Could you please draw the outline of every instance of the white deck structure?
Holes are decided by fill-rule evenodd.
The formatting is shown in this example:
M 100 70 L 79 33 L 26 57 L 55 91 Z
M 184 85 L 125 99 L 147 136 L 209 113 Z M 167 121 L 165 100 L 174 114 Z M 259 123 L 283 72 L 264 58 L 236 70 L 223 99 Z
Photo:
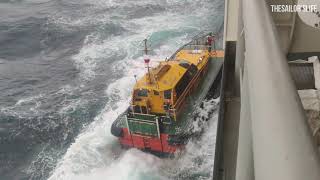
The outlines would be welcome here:
M 308 103 L 308 92 L 318 92 L 319 84 L 317 75 L 320 71 L 312 70 L 315 75 L 314 80 L 314 90 L 307 90 L 298 86 L 293 77 L 300 74 L 293 75 L 288 61 L 294 59 L 306 59 L 307 57 L 320 55 L 320 28 L 311 25 L 319 20 L 315 13 L 299 14 L 294 12 L 282 13 L 271 13 L 271 4 L 283 4 L 292 5 L 306 2 L 293 0 L 241 0 L 237 1 L 231 0 L 226 0 L 225 27 L 225 48 L 226 54 L 224 66 L 222 100 L 218 127 L 214 174 L 214 179 L 229 180 L 300 180 L 304 179 L 313 180 L 320 180 L 320 164 L 319 153 L 313 137 L 314 134 L 309 126 L 305 110 Z M 318 6 L 320 12 L 320 1 L 315 1 Z M 314 68 L 320 63 L 315 62 Z M 302 103 L 299 95 L 302 97 Z

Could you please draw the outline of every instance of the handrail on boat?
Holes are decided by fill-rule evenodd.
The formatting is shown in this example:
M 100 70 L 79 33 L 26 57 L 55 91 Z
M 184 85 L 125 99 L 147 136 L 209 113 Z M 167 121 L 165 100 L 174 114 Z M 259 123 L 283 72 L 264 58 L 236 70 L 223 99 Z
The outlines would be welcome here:
M 211 32 L 209 32 L 205 34 L 202 34 L 200 37 L 200 33 L 203 33 L 201 32 L 195 36 L 193 37 L 191 41 L 186 44 L 182 46 L 171 55 L 169 59 L 168 57 L 168 61 L 173 60 L 177 53 L 186 47 L 192 45 L 191 43 L 200 39 L 202 39 L 211 34 L 214 36 L 215 36 L 215 33 Z M 213 42 L 214 44 L 216 43 L 214 42 Z

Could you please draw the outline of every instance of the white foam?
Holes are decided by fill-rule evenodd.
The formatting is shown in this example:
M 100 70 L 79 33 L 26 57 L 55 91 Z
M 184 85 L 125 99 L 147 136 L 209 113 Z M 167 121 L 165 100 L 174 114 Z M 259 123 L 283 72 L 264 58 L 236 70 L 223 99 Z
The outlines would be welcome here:
M 132 180 L 147 179 L 167 179 L 159 175 L 158 171 L 161 164 L 161 160 L 152 155 L 146 154 L 140 151 L 135 149 L 131 149 L 126 152 L 123 156 L 109 164 L 98 168 L 93 170 L 86 174 L 74 175 L 71 179 L 85 180 L 90 179 L 104 179 L 121 180 L 128 179 Z
M 120 150 L 116 143 L 116 139 L 109 132 L 112 122 L 125 108 L 127 103 L 124 101 L 116 103 L 119 108 L 112 110 L 107 107 L 96 120 L 84 133 L 80 134 L 74 143 L 70 147 L 67 152 L 58 164 L 58 165 L 54 173 L 49 179 L 72 179 L 77 175 L 88 173 L 95 168 L 101 167 L 112 162 L 115 155 L 113 150 Z M 102 119 L 106 119 L 106 121 L 102 121 Z
M 24 117 L 29 115 L 30 114 L 36 115 L 41 113 L 42 111 L 38 108 L 41 107 L 42 102 L 41 101 L 41 100 L 44 96 L 44 94 L 38 94 L 40 95 L 31 96 L 23 98 L 17 101 L 14 105 L 10 106 L 0 107 L 0 112 L 7 114 L 13 115 L 19 117 Z M 28 107 L 28 110 L 25 109 L 25 107 Z
M 43 96 L 43 94 L 39 94 L 39 95 L 27 97 L 28 98 L 23 98 L 17 101 L 15 105 L 16 106 L 20 106 L 25 104 L 32 103 L 37 100 L 42 98 Z

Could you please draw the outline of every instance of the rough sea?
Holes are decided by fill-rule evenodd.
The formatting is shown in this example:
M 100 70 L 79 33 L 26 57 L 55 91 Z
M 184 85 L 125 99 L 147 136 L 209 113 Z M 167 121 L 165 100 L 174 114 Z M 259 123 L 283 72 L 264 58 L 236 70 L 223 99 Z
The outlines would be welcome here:
M 224 0 L 0 0 L 0 180 L 119 180 L 210 179 L 212 175 L 216 122 L 216 114 L 207 122 L 199 123 L 204 132 L 201 137 L 190 141 L 185 150 L 180 155 L 170 159 L 162 159 L 135 149 L 123 150 L 110 132 L 111 123 L 128 106 L 131 90 L 135 82 L 134 75 L 142 76 L 145 72 L 141 42 L 146 38 L 150 40 L 152 52 L 151 58 L 154 63 L 169 56 L 195 35 L 203 31 L 221 32 L 223 26 Z M 195 109 L 205 117 L 217 108 L 217 100 L 207 100 L 204 109 Z

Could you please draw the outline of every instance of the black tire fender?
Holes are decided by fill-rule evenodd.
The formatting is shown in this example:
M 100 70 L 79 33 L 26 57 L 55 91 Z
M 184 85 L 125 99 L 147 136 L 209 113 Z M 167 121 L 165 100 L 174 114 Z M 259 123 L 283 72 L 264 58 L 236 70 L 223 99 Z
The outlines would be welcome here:
M 113 123 L 111 127 L 111 134 L 112 134 L 117 137 L 123 137 L 123 132 L 122 128 L 116 126 L 116 123 Z

